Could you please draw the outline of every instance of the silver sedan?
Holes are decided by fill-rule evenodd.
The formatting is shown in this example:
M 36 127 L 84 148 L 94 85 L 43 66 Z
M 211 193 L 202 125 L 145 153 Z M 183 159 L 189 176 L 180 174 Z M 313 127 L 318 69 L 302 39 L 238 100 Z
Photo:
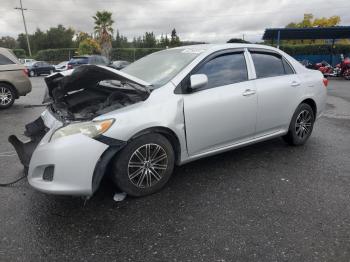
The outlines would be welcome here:
M 108 67 L 89 65 L 54 74 L 46 78 L 48 88 L 45 100 L 49 105 L 39 118 L 26 126 L 25 134 L 32 140 L 24 144 L 13 135 L 9 139 L 16 149 L 23 165 L 28 169 L 29 183 L 35 188 L 46 193 L 91 196 L 97 189 L 103 176 L 108 175 L 120 189 L 132 196 L 142 196 L 156 192 L 164 186 L 172 174 L 174 166 L 243 146 L 281 136 L 289 145 L 303 145 L 311 135 L 315 121 L 321 114 L 325 106 L 327 81 L 320 72 L 307 69 L 291 57 L 280 50 L 268 46 L 247 44 L 225 44 L 221 45 L 197 45 L 164 50 L 147 56 L 119 71 Z

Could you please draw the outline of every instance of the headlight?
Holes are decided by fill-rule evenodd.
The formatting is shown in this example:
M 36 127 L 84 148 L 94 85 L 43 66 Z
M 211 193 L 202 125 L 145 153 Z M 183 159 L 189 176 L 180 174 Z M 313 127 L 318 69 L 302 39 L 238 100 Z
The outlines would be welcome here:
M 114 122 L 114 119 L 107 119 L 109 120 L 96 121 L 84 122 L 80 123 L 76 123 L 68 125 L 55 131 L 51 138 L 51 141 L 63 137 L 80 133 L 89 137 L 95 137 L 105 132 L 111 127 Z

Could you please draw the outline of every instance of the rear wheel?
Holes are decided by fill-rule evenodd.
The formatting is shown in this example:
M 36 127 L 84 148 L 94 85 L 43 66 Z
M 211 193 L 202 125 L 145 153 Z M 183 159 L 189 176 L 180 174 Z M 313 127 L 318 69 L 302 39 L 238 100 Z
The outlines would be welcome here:
M 129 195 L 138 197 L 148 195 L 159 191 L 168 181 L 172 173 L 175 161 L 173 148 L 169 141 L 161 135 L 156 133 L 152 133 L 137 138 L 131 141 L 116 157 L 113 164 L 113 180 L 118 187 Z
M 0 109 L 4 109 L 8 108 L 13 105 L 13 104 L 15 100 L 15 93 L 13 89 L 10 85 L 4 83 L 0 83 Z
M 314 113 L 310 105 L 303 103 L 299 105 L 294 114 L 291 121 L 288 132 L 283 138 L 288 144 L 293 145 L 303 145 L 307 141 L 310 136 L 312 132 L 315 119 Z

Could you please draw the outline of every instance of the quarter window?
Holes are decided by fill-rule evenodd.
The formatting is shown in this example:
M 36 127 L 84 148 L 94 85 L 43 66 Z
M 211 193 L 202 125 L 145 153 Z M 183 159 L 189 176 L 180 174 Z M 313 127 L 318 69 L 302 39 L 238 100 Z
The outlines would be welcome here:
M 242 53 L 235 53 L 233 54 L 227 54 L 218 56 L 203 65 L 199 69 L 195 74 L 203 74 L 207 75 L 208 79 L 208 84 L 207 88 L 210 88 L 227 85 L 248 80 L 248 74 L 244 54 Z
M 251 52 L 251 54 L 254 64 L 257 77 L 258 78 L 263 78 L 277 76 L 284 75 L 286 74 L 283 62 L 281 56 L 277 54 Z
M 284 58 L 283 60 L 283 64 L 285 72 L 285 74 L 294 74 L 294 70 L 292 68 L 287 62 Z
M 14 64 L 14 62 L 5 56 L 1 54 L 0 55 L 0 65 L 3 65 Z

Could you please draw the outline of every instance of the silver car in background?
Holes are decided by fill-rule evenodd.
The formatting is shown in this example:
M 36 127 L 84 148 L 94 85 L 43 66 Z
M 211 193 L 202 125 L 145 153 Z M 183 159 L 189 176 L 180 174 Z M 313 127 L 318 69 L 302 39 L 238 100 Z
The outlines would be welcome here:
M 0 48 L 0 110 L 8 108 L 12 106 L 15 100 L 22 96 L 27 95 L 32 89 L 31 83 L 28 77 L 28 73 L 25 66 L 21 64 L 13 52 L 8 49 L 4 48 Z
M 156 192 L 164 186 L 171 176 L 174 166 L 243 146 L 280 136 L 290 145 L 303 145 L 311 135 L 315 120 L 321 115 L 326 103 L 326 81 L 320 72 L 304 68 L 301 64 L 280 50 L 268 46 L 247 44 L 225 44 L 221 45 L 200 45 L 175 48 L 151 54 L 131 64 L 120 71 L 102 66 L 88 65 L 46 77 L 48 89 L 45 101 L 51 103 L 37 120 L 27 125 L 25 133 L 32 140 L 24 144 L 13 135 L 9 139 L 14 146 L 24 166 L 28 168 L 28 180 L 33 187 L 43 192 L 57 194 L 91 196 L 97 189 L 106 172 L 121 190 L 132 196 L 142 196 Z

